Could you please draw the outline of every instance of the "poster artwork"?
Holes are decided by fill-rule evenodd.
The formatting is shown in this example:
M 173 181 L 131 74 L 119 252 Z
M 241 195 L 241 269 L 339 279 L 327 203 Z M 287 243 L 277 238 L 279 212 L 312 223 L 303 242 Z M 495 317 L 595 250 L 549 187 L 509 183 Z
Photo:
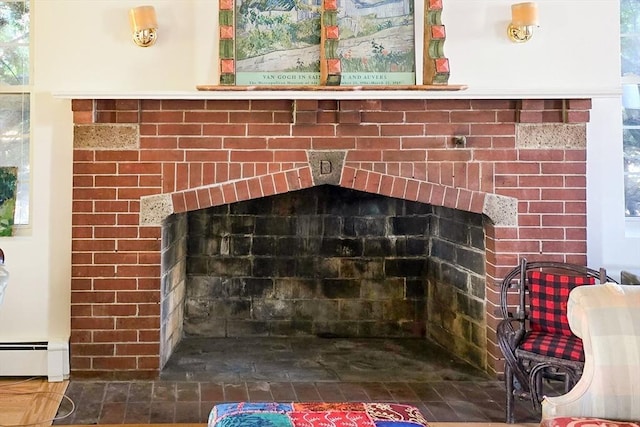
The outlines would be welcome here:
M 236 28 L 236 85 L 318 85 L 320 81 L 320 61 L 321 3 L 315 0 L 236 0 L 235 6 Z M 339 41 L 337 51 L 342 70 L 341 85 L 415 85 L 415 44 L 413 0 L 338 0 L 338 13 Z

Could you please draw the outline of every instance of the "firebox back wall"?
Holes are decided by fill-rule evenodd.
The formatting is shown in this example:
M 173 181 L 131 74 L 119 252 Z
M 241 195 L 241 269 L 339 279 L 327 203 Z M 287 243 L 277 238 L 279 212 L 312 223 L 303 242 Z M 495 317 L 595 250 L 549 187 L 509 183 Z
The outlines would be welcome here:
M 321 186 L 274 196 L 195 211 L 189 214 L 189 232 L 185 326 L 186 335 L 222 337 L 307 335 L 359 337 L 425 336 L 426 287 L 431 206 L 330 186 Z

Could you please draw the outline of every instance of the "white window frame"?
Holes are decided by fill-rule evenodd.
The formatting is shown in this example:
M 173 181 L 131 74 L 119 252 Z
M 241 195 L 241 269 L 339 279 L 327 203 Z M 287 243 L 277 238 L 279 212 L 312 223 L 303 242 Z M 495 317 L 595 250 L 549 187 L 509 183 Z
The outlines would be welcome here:
M 32 138 L 33 134 L 32 129 L 33 125 L 32 121 L 33 115 L 33 67 L 33 12 L 34 0 L 1 0 L 5 3 L 26 3 L 29 7 L 29 41 L 28 45 L 29 57 L 28 63 L 29 71 L 29 81 L 23 85 L 0 85 L 0 95 L 25 94 L 29 102 L 29 106 L 30 116 L 28 134 L 28 152 L 24 155 L 27 157 L 26 161 L 29 165 L 29 170 L 26 195 L 22 196 L 22 203 L 26 197 L 26 207 L 27 212 L 22 219 L 19 218 L 17 209 L 14 217 L 13 236 L 25 235 L 31 227 L 32 217 L 32 185 L 33 181 L 32 158 Z

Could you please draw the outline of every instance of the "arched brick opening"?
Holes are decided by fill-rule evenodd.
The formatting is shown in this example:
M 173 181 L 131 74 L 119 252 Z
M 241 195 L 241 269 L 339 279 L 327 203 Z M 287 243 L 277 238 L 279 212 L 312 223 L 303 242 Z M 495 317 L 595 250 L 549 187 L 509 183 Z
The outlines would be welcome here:
M 286 171 L 219 184 L 213 184 L 174 193 L 141 198 L 141 215 L 147 223 L 164 223 L 167 215 L 177 214 L 266 197 L 285 194 L 326 184 L 383 196 L 449 208 L 482 215 L 485 222 L 501 226 L 513 224 L 517 221 L 516 201 L 507 197 L 462 189 L 452 189 L 436 184 L 344 166 L 345 152 L 314 152 L 309 153 L 310 165 Z M 168 277 L 171 284 L 163 282 L 161 325 L 161 365 L 166 362 L 183 335 L 182 325 L 184 314 L 184 272 L 178 271 L 184 267 L 182 258 L 172 258 L 171 262 L 167 262 L 168 257 L 163 257 L 162 278 Z M 487 368 L 487 351 L 492 344 L 486 341 L 491 332 L 487 330 L 486 316 L 475 321 L 471 327 L 467 320 L 465 328 L 472 328 L 474 332 L 453 331 L 455 321 L 449 321 L 443 326 L 448 336 L 440 341 L 448 349 L 459 356 L 482 368 Z M 185 256 L 186 250 L 174 249 L 185 230 L 170 232 L 172 242 L 163 242 L 163 253 L 177 253 L 179 257 Z M 494 227 L 484 227 L 486 238 L 492 240 Z M 461 336 L 462 343 L 456 343 L 451 334 L 474 335 L 467 337 Z M 459 293 L 455 290 L 446 292 L 450 300 L 457 299 L 450 297 Z M 482 341 L 479 349 L 469 351 L 469 347 L 477 347 L 477 341 Z M 456 287 L 463 288 L 470 286 L 466 283 L 458 283 Z M 174 224 L 185 221 L 176 220 L 170 227 L 179 230 Z M 431 282 L 441 282 L 435 277 L 431 277 Z M 469 314 L 460 312 L 453 315 L 466 316 Z M 486 274 L 487 267 L 486 263 L 481 273 Z M 481 301 L 485 311 L 489 305 Z M 486 300 L 486 292 L 481 297 Z

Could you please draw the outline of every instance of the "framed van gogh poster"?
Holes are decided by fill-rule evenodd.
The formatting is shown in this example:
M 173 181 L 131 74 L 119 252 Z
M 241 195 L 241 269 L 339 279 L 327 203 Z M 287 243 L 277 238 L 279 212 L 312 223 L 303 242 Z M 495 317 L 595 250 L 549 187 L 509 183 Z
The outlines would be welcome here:
M 219 13 L 220 31 L 220 85 L 383 85 L 416 85 L 416 40 L 414 0 L 221 0 Z M 429 83 L 446 83 L 448 76 L 448 62 L 443 53 L 444 27 L 439 20 L 443 0 L 426 0 L 426 10 L 424 46 L 425 61 L 440 60 L 432 66 L 425 63 L 423 68 L 440 72 L 439 82 L 430 78 Z

